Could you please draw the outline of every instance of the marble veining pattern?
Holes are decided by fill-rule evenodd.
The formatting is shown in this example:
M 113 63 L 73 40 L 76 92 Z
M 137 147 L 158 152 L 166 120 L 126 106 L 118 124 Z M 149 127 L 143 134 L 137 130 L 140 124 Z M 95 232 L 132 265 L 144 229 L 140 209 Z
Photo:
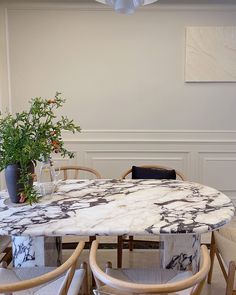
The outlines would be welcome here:
M 187 270 L 191 267 L 192 271 L 195 273 L 199 269 L 200 255 L 201 250 L 200 249 L 201 242 L 201 238 L 200 234 L 188 235 L 181 234 L 177 236 L 175 235 L 161 235 L 161 241 L 164 246 L 161 250 L 161 264 L 163 268 L 179 270 Z
M 28 267 L 51 266 L 57 266 L 61 265 L 62 260 L 61 253 L 62 255 L 61 248 L 61 237 L 45 237 L 39 236 L 41 237 L 21 236 L 12 236 L 12 245 L 13 263 L 14 267 Z
M 0 192 L 0 235 L 59 236 L 68 235 L 115 235 L 128 234 L 132 235 L 188 233 L 203 233 L 220 227 L 229 222 L 234 213 L 234 207 L 229 198 L 217 190 L 200 184 L 175 180 L 74 180 L 62 182 L 58 188 L 58 192 L 53 195 L 41 198 L 37 204 L 18 207 L 9 207 L 5 204 L 6 194 Z

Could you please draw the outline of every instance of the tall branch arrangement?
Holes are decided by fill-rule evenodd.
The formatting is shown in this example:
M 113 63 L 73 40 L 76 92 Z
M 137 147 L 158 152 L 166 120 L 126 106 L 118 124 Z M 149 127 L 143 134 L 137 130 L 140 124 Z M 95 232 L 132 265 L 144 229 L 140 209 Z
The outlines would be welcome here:
M 73 133 L 81 131 L 80 126 L 76 124 L 66 116 L 62 116 L 58 119 L 55 113 L 57 109 L 62 107 L 65 102 L 58 91 L 53 99 L 42 99 L 40 96 L 30 100 L 30 109 L 14 115 L 8 113 L 5 117 L 0 112 L 0 171 L 1 171 L 11 164 L 19 164 L 20 168 L 20 182 L 23 186 L 22 197 L 27 199 L 27 201 L 31 203 L 37 201 L 37 193 L 30 183 L 32 175 L 28 173 L 28 167 L 31 162 L 42 161 L 50 157 L 53 152 L 61 154 L 63 157 L 67 156 L 71 158 L 75 155 L 66 149 L 62 137 L 62 131 L 68 131 Z

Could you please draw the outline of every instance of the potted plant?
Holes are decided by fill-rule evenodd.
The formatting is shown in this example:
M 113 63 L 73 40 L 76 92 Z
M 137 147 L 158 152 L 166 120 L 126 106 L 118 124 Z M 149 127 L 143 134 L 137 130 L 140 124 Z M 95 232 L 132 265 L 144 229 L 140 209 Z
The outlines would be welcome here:
M 69 120 L 66 116 L 61 116 L 58 120 L 55 113 L 56 109 L 61 108 L 65 101 L 57 92 L 53 99 L 43 99 L 39 97 L 31 99 L 29 111 L 23 111 L 14 115 L 8 113 L 4 116 L 0 112 L 0 171 L 5 170 L 6 182 L 9 194 L 12 198 L 12 202 L 17 202 L 28 201 L 29 203 L 36 202 L 38 196 L 33 184 L 33 177 L 34 167 L 37 161 L 43 161 L 49 158 L 52 152 L 59 153 L 64 157 L 68 156 L 71 158 L 75 155 L 66 149 L 62 137 L 62 131 L 80 132 L 80 126 L 75 124 L 73 120 Z

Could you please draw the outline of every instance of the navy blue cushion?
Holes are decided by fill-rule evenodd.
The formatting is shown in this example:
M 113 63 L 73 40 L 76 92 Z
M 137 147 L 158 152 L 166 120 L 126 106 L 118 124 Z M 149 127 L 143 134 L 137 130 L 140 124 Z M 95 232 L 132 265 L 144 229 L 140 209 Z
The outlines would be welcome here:
M 176 179 L 176 174 L 175 170 L 170 170 L 159 168 L 149 168 L 132 166 L 132 179 Z

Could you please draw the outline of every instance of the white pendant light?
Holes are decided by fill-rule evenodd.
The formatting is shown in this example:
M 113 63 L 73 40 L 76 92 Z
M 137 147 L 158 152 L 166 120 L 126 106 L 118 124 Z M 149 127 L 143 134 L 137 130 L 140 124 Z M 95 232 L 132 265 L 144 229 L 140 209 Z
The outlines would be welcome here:
M 128 14 L 132 14 L 137 7 L 153 3 L 159 0 L 95 0 L 98 2 L 109 5 L 110 6 L 116 11 L 120 13 Z

